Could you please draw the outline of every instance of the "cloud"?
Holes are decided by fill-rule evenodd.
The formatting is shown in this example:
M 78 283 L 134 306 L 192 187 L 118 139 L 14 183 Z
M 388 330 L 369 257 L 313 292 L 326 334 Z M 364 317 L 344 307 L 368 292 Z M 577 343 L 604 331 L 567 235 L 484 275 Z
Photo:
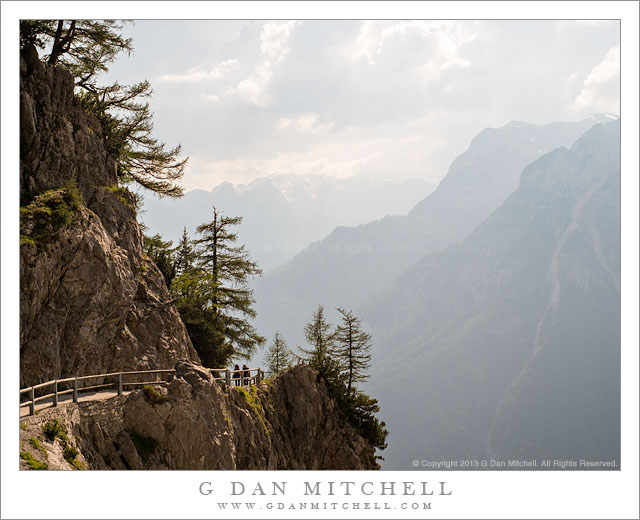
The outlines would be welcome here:
M 301 22 L 295 21 L 289 21 L 281 23 L 265 23 L 262 28 L 261 35 L 261 56 L 266 57 L 276 63 L 283 60 L 285 56 L 289 53 L 290 49 L 287 44 L 292 33 L 295 28 Z
M 184 74 L 165 74 L 160 76 L 157 80 L 158 82 L 178 83 L 215 82 L 222 79 L 232 72 L 238 70 L 240 64 L 237 59 L 230 59 L 218 63 L 208 70 L 204 70 L 201 66 L 194 67 L 190 69 Z
M 470 28 L 470 24 L 448 21 L 402 21 L 398 22 L 376 21 L 366 21 L 361 25 L 356 41 L 345 50 L 347 54 L 353 62 L 363 59 L 372 67 L 383 57 L 386 49 L 391 53 L 398 53 L 404 46 L 406 55 L 417 55 L 419 74 L 426 82 L 439 78 L 442 71 L 453 68 L 469 68 L 472 62 L 459 56 L 462 46 L 474 40 L 477 35 Z M 426 52 L 416 52 L 421 46 Z M 416 40 L 420 40 L 420 44 L 416 46 Z
M 377 22 L 373 21 L 365 21 L 361 27 L 354 45 L 350 52 L 352 61 L 356 61 L 361 58 L 366 60 L 369 65 L 375 65 L 375 56 L 381 52 L 380 37 L 380 32 L 376 26 Z
M 180 74 L 165 74 L 158 77 L 157 81 L 163 83 L 186 84 L 203 84 L 222 83 L 222 88 L 218 87 L 218 93 L 211 93 L 199 96 L 206 101 L 218 102 L 222 97 L 235 97 L 263 108 L 268 103 L 267 88 L 272 79 L 275 66 L 284 60 L 290 51 L 288 43 L 295 28 L 300 22 L 294 21 L 286 22 L 267 22 L 262 25 L 260 35 L 260 52 L 257 60 L 247 77 L 238 81 L 238 74 L 241 70 L 241 62 L 237 59 L 228 59 L 217 63 L 209 68 L 199 65 L 188 69 L 186 73 Z
M 289 21 L 285 22 L 268 22 L 263 25 L 260 37 L 260 56 L 251 74 L 245 79 L 239 82 L 236 87 L 231 88 L 227 91 L 226 96 L 236 96 L 259 107 L 264 107 L 268 104 L 267 88 L 273 76 L 273 69 L 278 63 L 282 62 L 290 51 L 288 43 L 292 33 L 300 22 L 296 21 Z
M 458 57 L 454 57 L 446 61 L 440 68 L 441 71 L 451 68 L 460 68 L 464 69 L 471 66 L 471 62 L 467 60 Z
M 314 114 L 306 114 L 283 121 L 284 131 L 293 130 L 297 124 L 312 130 L 293 134 L 285 139 L 275 134 L 271 145 L 258 154 L 237 154 L 224 158 L 208 153 L 191 153 L 184 179 L 184 187 L 188 190 L 197 188 L 208 190 L 223 182 L 246 184 L 259 177 L 283 174 L 312 175 L 318 174 L 339 178 L 361 176 L 373 179 L 401 181 L 412 178 L 423 178 L 435 183 L 441 178 L 451 156 L 464 150 L 470 139 L 477 131 L 475 123 L 461 131 L 459 125 L 449 130 L 445 126 L 453 116 L 445 112 L 403 123 L 397 122 L 384 124 L 381 128 L 356 129 L 352 128 L 332 128 L 331 132 L 316 132 L 317 120 Z M 290 145 L 286 148 L 277 145 L 286 141 Z M 454 119 L 464 120 L 468 123 L 468 118 L 459 117 Z
M 305 113 L 292 118 L 281 118 L 278 123 L 278 128 L 281 130 L 291 130 L 303 133 L 308 133 L 315 134 L 326 131 L 331 130 L 335 124 L 332 121 L 327 123 L 318 124 L 318 114 L 314 113 Z
M 575 99 L 573 105 L 574 110 L 583 112 L 587 111 L 594 112 L 607 112 L 619 114 L 620 56 L 620 47 L 619 45 L 610 49 L 600 63 L 593 67 L 584 82 L 581 91 Z

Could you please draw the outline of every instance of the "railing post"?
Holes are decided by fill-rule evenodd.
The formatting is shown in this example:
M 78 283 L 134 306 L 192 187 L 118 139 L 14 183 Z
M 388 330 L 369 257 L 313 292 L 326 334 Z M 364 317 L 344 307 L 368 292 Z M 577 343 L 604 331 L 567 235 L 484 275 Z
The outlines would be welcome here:
M 78 382 L 77 377 L 75 377 L 74 382 L 74 383 L 73 402 L 77 404 L 78 402 Z
M 54 389 L 53 406 L 56 407 L 58 406 L 58 385 L 57 380 L 58 379 L 54 380 Z
M 231 378 L 230 369 L 227 368 L 225 372 L 226 382 L 227 386 L 230 387 L 231 387 Z
M 122 396 L 123 394 L 123 376 L 121 371 L 118 375 L 118 396 Z
M 30 406 L 30 415 L 34 415 L 35 413 L 35 392 L 33 387 L 32 386 L 30 393 L 30 397 L 31 401 Z
M 262 379 L 261 374 L 261 370 L 262 369 L 258 368 L 256 378 L 256 384 L 260 384 L 260 383 Z

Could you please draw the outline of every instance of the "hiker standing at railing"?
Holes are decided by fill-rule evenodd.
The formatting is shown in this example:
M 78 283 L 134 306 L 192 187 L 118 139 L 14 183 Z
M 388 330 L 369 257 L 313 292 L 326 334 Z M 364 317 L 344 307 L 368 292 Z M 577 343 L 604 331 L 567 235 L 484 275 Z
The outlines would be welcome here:
M 243 385 L 249 385 L 250 377 L 250 372 L 249 367 L 245 364 L 244 363 L 242 368 L 243 370 Z
M 238 364 L 236 364 L 234 368 L 234 372 L 233 376 L 234 382 L 234 386 L 240 386 L 241 384 L 241 378 L 242 376 L 240 368 Z

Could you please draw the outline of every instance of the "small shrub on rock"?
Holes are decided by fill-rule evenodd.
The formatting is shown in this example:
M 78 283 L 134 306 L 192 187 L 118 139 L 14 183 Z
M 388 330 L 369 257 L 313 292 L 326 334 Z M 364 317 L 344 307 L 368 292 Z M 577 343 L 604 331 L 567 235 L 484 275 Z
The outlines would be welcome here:
M 168 397 L 160 393 L 151 385 L 143 385 L 143 391 L 147 399 L 154 405 L 160 404 L 168 402 Z
M 20 457 L 26 462 L 30 469 L 35 470 L 48 470 L 48 463 L 40 461 L 34 457 L 31 453 L 24 451 L 20 451 Z
M 40 247 L 56 239 L 60 228 L 71 223 L 82 204 L 82 197 L 75 181 L 71 180 L 66 187 L 48 190 L 42 192 L 31 197 L 29 201 L 20 207 L 20 222 L 21 244 L 31 244 Z
M 50 440 L 54 440 L 56 436 L 59 436 L 60 432 L 64 432 L 63 426 L 59 423 L 57 419 L 54 419 L 47 421 L 43 428 L 43 432 Z

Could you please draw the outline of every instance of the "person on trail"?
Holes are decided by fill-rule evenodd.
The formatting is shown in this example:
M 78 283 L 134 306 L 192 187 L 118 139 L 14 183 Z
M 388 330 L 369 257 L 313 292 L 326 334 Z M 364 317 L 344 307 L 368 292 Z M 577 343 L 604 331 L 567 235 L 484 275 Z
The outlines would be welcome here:
M 234 386 L 240 386 L 241 384 L 241 372 L 240 368 L 238 364 L 236 364 L 234 368 L 234 372 L 233 376 L 234 382 Z
M 243 370 L 243 375 L 244 379 L 243 384 L 245 385 L 249 385 L 250 373 L 249 367 L 245 364 L 244 363 L 242 368 Z

